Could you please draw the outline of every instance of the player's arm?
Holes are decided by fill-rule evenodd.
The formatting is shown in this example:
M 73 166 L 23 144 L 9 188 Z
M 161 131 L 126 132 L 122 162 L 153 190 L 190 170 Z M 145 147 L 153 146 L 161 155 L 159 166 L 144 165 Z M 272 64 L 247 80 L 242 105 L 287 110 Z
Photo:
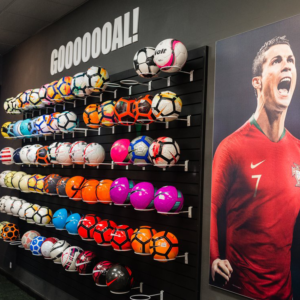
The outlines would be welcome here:
M 212 190 L 211 213 L 211 223 L 210 246 L 211 273 L 213 281 L 215 281 L 216 272 L 223 277 L 228 282 L 233 271 L 229 261 L 220 259 L 219 247 L 218 242 L 218 234 L 217 219 L 219 210 L 224 202 L 231 185 L 233 173 L 233 165 L 229 149 L 225 140 L 219 146 L 215 154 L 213 162 L 212 173 Z

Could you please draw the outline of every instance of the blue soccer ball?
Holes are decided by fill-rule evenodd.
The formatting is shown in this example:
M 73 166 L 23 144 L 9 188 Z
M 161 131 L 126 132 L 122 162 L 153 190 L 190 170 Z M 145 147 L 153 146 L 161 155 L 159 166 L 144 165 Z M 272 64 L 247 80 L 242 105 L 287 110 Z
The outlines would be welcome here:
M 7 133 L 10 137 L 14 137 L 15 136 L 13 130 L 14 126 L 16 122 L 14 121 L 15 122 L 11 122 L 11 124 L 9 124 L 7 129 Z
M 57 230 L 64 230 L 65 228 L 67 218 L 72 214 L 72 212 L 64 208 L 57 210 L 54 214 L 52 220 L 53 225 L 54 225 Z
M 22 135 L 26 136 L 30 136 L 31 134 L 29 130 L 29 124 L 31 120 L 32 119 L 27 119 L 23 121 L 22 121 L 20 125 L 20 131 Z
M 13 133 L 15 137 L 21 137 L 22 135 L 20 130 L 20 126 L 23 121 L 24 120 L 19 120 L 21 121 L 18 121 L 14 124 L 13 129 Z
M 30 244 L 30 249 L 33 255 L 37 256 L 41 256 L 42 255 L 41 252 L 41 247 L 46 238 L 42 236 L 38 236 L 34 238 L 33 239 Z
M 148 164 L 151 163 L 149 159 L 149 148 L 153 141 L 153 139 L 147 136 L 140 136 L 131 141 L 128 149 L 129 155 L 129 157 L 133 164 L 136 164 L 140 166 L 143 166 Z
M 14 163 L 23 163 L 20 157 L 20 152 L 22 148 L 21 146 L 20 148 L 18 148 L 14 151 L 13 155 L 13 159 Z
M 39 134 L 38 130 L 36 126 L 36 120 L 39 118 L 37 117 L 35 118 L 30 120 L 29 125 L 28 123 L 28 127 L 30 134 L 31 135 L 37 135 Z
M 77 227 L 80 219 L 81 219 L 83 215 L 81 215 L 78 213 L 74 213 L 67 218 L 65 226 L 66 229 L 70 235 L 78 235 L 78 231 Z

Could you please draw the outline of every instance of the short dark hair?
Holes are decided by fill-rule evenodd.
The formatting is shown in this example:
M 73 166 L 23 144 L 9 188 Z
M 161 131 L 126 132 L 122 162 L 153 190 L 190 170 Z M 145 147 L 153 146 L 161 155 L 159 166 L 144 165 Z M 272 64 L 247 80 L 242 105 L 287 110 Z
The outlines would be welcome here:
M 262 75 L 263 67 L 263 65 L 265 61 L 265 55 L 264 57 L 265 52 L 273 46 L 276 45 L 281 44 L 285 44 L 289 46 L 290 46 L 289 40 L 285 37 L 287 36 L 280 36 L 282 37 L 277 36 L 266 42 L 265 43 L 260 49 L 257 53 L 256 57 L 254 59 L 252 67 L 252 73 L 253 77 L 260 76 Z

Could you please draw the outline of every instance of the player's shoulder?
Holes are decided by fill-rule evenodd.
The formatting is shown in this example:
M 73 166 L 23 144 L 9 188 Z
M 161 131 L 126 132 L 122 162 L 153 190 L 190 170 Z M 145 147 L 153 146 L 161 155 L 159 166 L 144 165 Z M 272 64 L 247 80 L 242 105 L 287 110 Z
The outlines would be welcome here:
M 294 143 L 295 144 L 300 147 L 300 140 L 294 136 L 286 129 L 285 128 L 286 132 L 286 135 L 287 139 Z

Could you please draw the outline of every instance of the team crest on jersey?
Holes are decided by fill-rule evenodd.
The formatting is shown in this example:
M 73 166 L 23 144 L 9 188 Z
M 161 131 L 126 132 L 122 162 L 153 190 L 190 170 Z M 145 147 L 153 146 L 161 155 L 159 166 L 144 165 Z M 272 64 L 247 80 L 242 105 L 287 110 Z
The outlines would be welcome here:
M 292 176 L 294 176 L 296 180 L 296 187 L 300 187 L 300 165 L 297 165 L 295 162 L 293 167 L 292 165 Z

